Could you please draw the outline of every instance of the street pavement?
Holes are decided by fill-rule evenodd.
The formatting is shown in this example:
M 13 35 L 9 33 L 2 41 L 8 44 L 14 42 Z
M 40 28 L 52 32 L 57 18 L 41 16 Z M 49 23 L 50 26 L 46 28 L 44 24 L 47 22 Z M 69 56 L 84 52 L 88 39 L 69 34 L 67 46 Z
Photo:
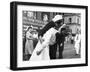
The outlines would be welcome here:
M 74 44 L 69 43 L 65 43 L 64 45 L 63 58 L 63 59 L 67 59 L 76 58 L 80 58 L 80 55 L 76 55 L 75 49 L 74 48 Z

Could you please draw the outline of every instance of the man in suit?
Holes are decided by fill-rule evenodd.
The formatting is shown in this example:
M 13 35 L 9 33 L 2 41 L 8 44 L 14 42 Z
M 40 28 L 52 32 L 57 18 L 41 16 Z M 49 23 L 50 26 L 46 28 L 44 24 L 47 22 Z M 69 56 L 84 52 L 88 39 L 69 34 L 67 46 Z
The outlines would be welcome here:
M 42 38 L 45 33 L 51 28 L 54 27 L 59 28 L 62 24 L 62 18 L 63 20 L 62 15 L 56 15 L 52 20 L 52 21 L 47 24 L 46 25 L 39 33 L 38 36 L 39 34 L 39 39 L 42 43 L 43 42 Z M 56 59 L 56 53 L 57 47 L 57 43 L 53 44 L 55 45 L 50 45 L 49 47 L 49 51 L 50 59 Z

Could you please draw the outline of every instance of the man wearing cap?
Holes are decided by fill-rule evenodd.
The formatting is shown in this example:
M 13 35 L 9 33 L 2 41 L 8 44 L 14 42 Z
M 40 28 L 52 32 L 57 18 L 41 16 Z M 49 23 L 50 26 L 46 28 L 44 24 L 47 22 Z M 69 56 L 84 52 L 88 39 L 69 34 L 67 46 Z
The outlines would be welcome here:
M 62 24 L 62 18 L 63 20 L 62 15 L 56 15 L 52 20 L 52 21 L 47 24 L 46 25 L 39 33 L 39 38 L 41 42 L 43 42 L 42 38 L 45 33 L 51 28 L 54 27 L 59 28 Z M 53 44 L 55 45 L 49 45 L 49 53 L 50 59 L 56 59 L 56 53 L 57 47 L 57 43 Z

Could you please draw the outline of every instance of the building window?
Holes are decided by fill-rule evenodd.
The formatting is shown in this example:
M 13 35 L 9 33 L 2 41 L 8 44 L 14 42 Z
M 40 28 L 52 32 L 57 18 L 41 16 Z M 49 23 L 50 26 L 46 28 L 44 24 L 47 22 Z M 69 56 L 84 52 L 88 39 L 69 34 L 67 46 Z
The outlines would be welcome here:
M 42 20 L 43 21 L 48 22 L 50 18 L 49 19 L 50 15 L 50 12 L 42 12 L 42 18 L 41 16 Z
M 36 19 L 36 12 L 30 11 L 23 11 L 23 17 L 29 18 L 32 19 Z
M 30 11 L 29 10 L 27 14 L 28 18 L 32 18 L 33 20 L 34 14 L 34 13 Z
M 46 22 L 48 21 L 48 16 L 49 15 L 45 14 L 43 16 L 43 21 L 47 21 Z
M 27 17 L 27 11 L 23 11 L 23 17 Z

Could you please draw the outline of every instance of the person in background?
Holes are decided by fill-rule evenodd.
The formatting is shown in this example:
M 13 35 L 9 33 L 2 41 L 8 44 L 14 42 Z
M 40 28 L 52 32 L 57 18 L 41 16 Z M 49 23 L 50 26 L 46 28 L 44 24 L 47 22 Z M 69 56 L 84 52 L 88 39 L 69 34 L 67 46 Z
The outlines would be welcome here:
M 25 49 L 25 54 L 28 61 L 33 51 L 33 37 L 32 33 L 33 29 L 32 27 L 28 27 L 26 34 L 26 38 Z
M 71 44 L 75 43 L 74 42 L 74 38 L 72 34 L 71 39 Z
M 81 44 L 81 38 L 80 31 L 78 29 L 75 37 L 75 46 L 74 46 L 76 51 L 76 55 L 78 55 L 80 50 L 80 44 L 81 46 L 80 42 Z

